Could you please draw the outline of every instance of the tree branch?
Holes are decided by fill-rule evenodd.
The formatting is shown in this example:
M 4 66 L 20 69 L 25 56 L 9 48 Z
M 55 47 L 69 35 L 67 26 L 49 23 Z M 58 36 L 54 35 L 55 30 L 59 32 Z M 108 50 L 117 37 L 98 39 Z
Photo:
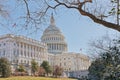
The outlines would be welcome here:
M 25 2 L 27 13 L 28 18 L 30 18 L 30 13 L 27 1 L 26 0 L 22 0 Z
M 80 13 L 80 14 L 84 16 L 88 16 L 90 18 L 96 23 L 101 24 L 105 27 L 110 28 L 116 30 L 120 32 L 120 25 L 118 25 L 114 23 L 108 22 L 104 20 L 98 18 L 94 15 L 82 9 L 83 5 L 84 5 L 89 2 L 92 3 L 92 0 L 86 0 L 82 2 L 79 2 L 77 3 L 78 7 L 72 6 L 70 6 L 65 3 L 60 2 L 59 0 L 54 0 L 58 3 L 54 8 L 55 8 L 60 5 L 63 5 L 68 8 L 72 8 L 77 9 Z M 50 7 L 52 8 L 54 7 Z
M 116 30 L 120 32 L 120 25 L 118 24 L 114 24 L 116 23 L 109 22 L 103 19 L 102 18 L 105 16 L 101 14 L 101 16 L 100 14 L 101 20 L 100 18 L 96 17 L 96 15 L 84 10 L 83 7 L 86 3 L 92 3 L 92 0 L 82 0 L 84 1 L 76 0 L 71 1 L 67 0 L 54 0 L 56 3 L 56 5 L 50 4 L 49 5 L 48 0 L 44 0 L 46 5 L 47 5 L 47 7 L 43 13 L 43 14 L 47 14 L 45 13 L 47 12 L 49 8 L 55 9 L 59 6 L 61 6 L 61 5 L 66 7 L 70 9 L 70 8 L 75 9 L 77 9 L 80 13 L 81 15 L 89 17 L 91 19 L 96 23 L 103 25 L 105 27 L 110 28 Z M 30 13 L 28 4 L 27 0 L 23 0 L 25 3 L 27 11 L 27 17 L 30 18 Z
M 55 9 L 56 7 L 62 5 L 68 8 L 71 8 L 78 9 L 78 7 L 72 6 L 66 5 L 68 4 L 63 3 L 58 0 L 54 0 L 58 3 L 56 6 L 52 7 L 51 8 Z M 77 3 L 77 5 L 78 5 L 78 4 Z
M 82 15 L 90 17 L 94 22 L 101 24 L 108 28 L 111 28 L 120 32 L 120 25 L 119 25 L 112 23 L 99 19 L 94 15 L 90 13 L 83 10 L 82 8 L 83 6 L 86 2 L 84 2 L 80 4 L 78 9 L 81 14 Z M 89 2 L 88 0 L 87 2 Z

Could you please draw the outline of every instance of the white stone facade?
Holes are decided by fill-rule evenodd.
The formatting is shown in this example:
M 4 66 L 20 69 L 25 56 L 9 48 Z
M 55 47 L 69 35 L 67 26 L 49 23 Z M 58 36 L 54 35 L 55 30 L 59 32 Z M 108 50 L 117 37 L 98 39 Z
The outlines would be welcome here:
M 55 60 L 54 65 L 56 65 L 61 66 L 64 70 L 65 71 L 74 71 L 87 70 L 90 65 L 90 61 L 88 57 L 82 54 L 78 53 L 73 53 L 67 52 L 69 53 L 64 53 L 55 55 L 55 59 L 54 62 Z
M 52 16 L 50 21 L 50 25 L 47 27 L 43 33 L 42 38 L 41 36 L 41 41 L 47 44 L 47 48 L 49 53 L 50 53 L 48 57 L 48 60 L 51 65 L 52 67 L 53 65 L 53 67 L 57 65 L 62 67 L 65 70 L 63 71 L 68 71 L 68 72 L 70 71 L 87 70 L 90 65 L 90 62 L 89 57 L 88 57 L 85 55 L 78 53 L 72 52 L 68 52 L 67 47 L 67 41 L 66 43 L 65 38 L 61 31 L 57 26 L 56 28 L 54 17 Z
M 78 53 L 72 52 L 68 52 L 67 43 L 64 36 L 58 27 L 56 27 L 54 19 L 52 15 L 50 22 L 50 26 L 47 27 L 43 33 L 43 36 L 41 38 L 41 42 L 30 38 L 28 38 L 24 36 L 20 36 L 9 34 L 5 34 L 7 35 L 0 36 L 0 57 L 5 57 L 10 61 L 12 65 L 12 69 L 14 70 L 19 64 L 23 64 L 25 65 L 28 72 L 30 73 L 30 68 L 29 68 L 31 64 L 31 60 L 34 59 L 35 59 L 36 63 L 37 61 L 39 65 L 44 61 L 49 61 L 49 63 L 53 68 L 57 65 L 62 67 L 64 70 L 65 71 L 69 72 L 74 71 L 74 72 L 76 71 L 87 70 L 89 68 L 90 64 L 90 58 L 85 55 Z
M 39 66 L 44 60 L 48 60 L 48 57 L 47 48 L 46 44 L 40 42 L 29 38 L 27 38 L 23 36 L 17 36 L 9 34 L 5 35 L 4 35 L 0 37 L 0 57 L 4 57 L 8 59 L 11 63 L 14 66 L 12 66 L 14 70 L 19 64 L 23 64 L 27 67 L 29 67 L 31 64 L 31 60 L 33 59 L 38 62 Z

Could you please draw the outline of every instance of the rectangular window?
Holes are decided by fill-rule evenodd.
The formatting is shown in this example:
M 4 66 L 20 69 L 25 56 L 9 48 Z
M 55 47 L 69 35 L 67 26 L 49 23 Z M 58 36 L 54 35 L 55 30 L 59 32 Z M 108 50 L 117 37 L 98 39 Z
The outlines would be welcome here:
M 24 43 L 24 48 L 26 48 L 26 45 Z
M 19 55 L 19 49 L 17 49 L 17 55 Z
M 22 43 L 21 45 L 21 49 L 23 47 Z
M 3 56 L 5 56 L 5 49 L 3 52 Z
M 15 49 L 13 53 L 15 57 L 16 54 L 16 50 Z
M 31 56 L 32 58 L 32 54 L 31 52 Z
M 61 67 L 61 62 L 60 65 Z
M 21 56 L 23 56 L 23 52 L 21 50 Z
M 14 43 L 14 47 L 16 44 L 17 43 Z
M 5 46 L 7 44 L 4 43 L 3 45 Z
M 64 66 L 66 66 L 66 63 L 64 63 Z
M 68 69 L 71 70 L 71 68 Z
M 19 48 L 19 43 L 17 45 Z

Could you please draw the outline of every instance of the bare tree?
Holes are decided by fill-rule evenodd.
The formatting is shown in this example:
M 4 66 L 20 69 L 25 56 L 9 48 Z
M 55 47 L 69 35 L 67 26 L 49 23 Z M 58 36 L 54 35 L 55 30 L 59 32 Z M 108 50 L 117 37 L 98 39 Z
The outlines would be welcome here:
M 87 53 L 89 53 L 91 58 L 94 59 L 99 58 L 97 57 L 101 57 L 99 56 L 103 54 L 100 53 L 106 52 L 110 52 L 110 49 L 109 48 L 115 45 L 114 42 L 114 40 L 119 40 L 117 36 L 117 39 L 115 36 L 114 38 L 112 37 L 108 34 L 105 35 L 101 37 L 101 38 L 96 40 L 90 41 L 89 45 L 90 47 L 88 51 L 90 51 Z
M 103 25 L 105 27 L 110 28 L 115 30 L 120 31 L 119 18 L 119 0 L 116 0 L 118 4 L 116 4 L 116 7 L 115 7 L 117 11 L 116 12 L 117 16 L 114 14 L 109 14 L 110 10 L 113 8 L 112 3 L 113 2 L 110 2 L 114 0 L 13 0 L 12 1 L 17 3 L 17 6 L 19 2 L 20 3 L 23 5 L 18 6 L 19 9 L 22 8 L 21 11 L 22 12 L 24 12 L 24 16 L 23 13 L 21 18 L 21 15 L 22 14 L 18 14 L 19 18 L 20 16 L 20 19 L 24 20 L 25 23 L 23 27 L 27 27 L 26 28 L 29 26 L 32 26 L 38 29 L 41 27 L 39 27 L 41 23 L 46 22 L 44 21 L 45 19 L 47 14 L 51 13 L 51 10 L 55 10 L 59 8 L 63 8 L 74 9 L 78 11 L 81 15 L 86 16 L 93 20 L 96 23 Z M 20 22 L 21 21 L 18 21 L 18 25 Z M 65 7 L 61 7 L 61 6 L 65 6 Z M 6 0 L 9 1 L 11 0 Z M 113 18 L 114 16 L 114 20 Z M 16 23 L 17 25 L 17 22 Z
M 44 8 L 42 12 L 40 10 L 39 14 L 43 14 L 39 16 L 42 16 L 47 13 L 48 10 L 52 8 L 53 9 L 55 9 L 60 6 L 64 6 L 70 9 L 75 9 L 79 11 L 81 15 L 86 16 L 90 18 L 96 23 L 101 24 L 106 27 L 111 28 L 115 30 L 120 31 L 120 26 L 119 23 L 118 25 L 119 21 L 120 20 L 116 20 L 117 22 L 118 23 L 109 21 L 109 17 L 111 17 L 111 15 L 107 14 L 109 10 L 110 7 L 105 7 L 102 6 L 107 4 L 107 6 L 109 6 L 108 5 L 110 2 L 110 0 L 106 1 L 104 0 L 100 1 L 102 0 L 44 0 L 43 2 L 43 0 L 41 1 L 45 4 L 43 5 L 47 8 Z M 24 0 L 25 4 L 26 4 L 27 14 L 30 19 L 30 13 L 29 9 L 30 10 L 28 6 L 28 1 L 26 0 Z M 117 8 L 117 11 L 119 11 L 119 5 Z M 102 3 L 102 5 L 99 4 L 103 1 L 105 3 Z M 119 4 L 119 0 L 117 0 L 118 5 Z M 117 19 L 118 19 L 119 16 L 117 16 Z M 89 7 L 89 5 L 91 6 L 93 7 Z

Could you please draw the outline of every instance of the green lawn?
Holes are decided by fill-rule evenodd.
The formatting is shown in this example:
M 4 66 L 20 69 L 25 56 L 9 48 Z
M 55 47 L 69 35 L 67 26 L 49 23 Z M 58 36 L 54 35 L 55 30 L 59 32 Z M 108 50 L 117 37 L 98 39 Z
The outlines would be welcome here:
M 64 78 L 51 78 L 39 77 L 34 77 L 26 76 L 22 77 L 24 76 L 20 76 L 18 77 L 14 77 L 4 78 L 0 78 L 0 80 L 74 80 L 76 79 Z

